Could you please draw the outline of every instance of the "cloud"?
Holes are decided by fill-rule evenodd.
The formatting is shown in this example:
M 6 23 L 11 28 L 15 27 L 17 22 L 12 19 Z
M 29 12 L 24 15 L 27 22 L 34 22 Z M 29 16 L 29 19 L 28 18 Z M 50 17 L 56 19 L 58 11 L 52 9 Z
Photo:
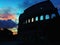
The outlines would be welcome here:
M 8 7 L 6 8 L 0 8 L 0 20 L 7 20 L 11 19 L 12 20 L 16 20 L 16 12 L 14 12 L 18 10 L 16 8 L 12 8 Z
M 8 8 L 0 8 L 0 20 L 6 20 L 4 21 L 11 20 L 18 24 L 19 21 L 17 20 L 19 16 L 21 11 L 18 12 L 18 8 L 14 7 L 16 8 L 12 8 L 8 7 L 10 8 L 6 7 Z M 18 13 L 18 14 L 17 15 L 17 13 Z
M 16 14 L 16 13 L 18 9 L 19 8 L 14 7 L 16 8 L 8 7 L 4 7 L 6 8 L 0 8 L 0 15 L 1 13 L 4 14 Z
M 8 19 L 15 20 L 16 18 L 16 16 L 11 14 L 3 14 L 1 15 L 0 16 L 0 20 L 10 20 Z
M 2 20 L 0 20 L 0 28 L 10 28 L 17 27 L 17 24 L 11 20 L 6 20 L 8 21 Z

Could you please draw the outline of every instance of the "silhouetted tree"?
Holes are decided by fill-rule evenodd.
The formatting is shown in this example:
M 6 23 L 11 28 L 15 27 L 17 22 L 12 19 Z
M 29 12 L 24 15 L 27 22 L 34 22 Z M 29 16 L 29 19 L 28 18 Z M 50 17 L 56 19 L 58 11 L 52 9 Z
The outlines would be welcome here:
M 13 37 L 12 32 L 7 29 L 4 28 L 3 30 L 0 30 L 0 41 L 9 41 L 13 40 Z

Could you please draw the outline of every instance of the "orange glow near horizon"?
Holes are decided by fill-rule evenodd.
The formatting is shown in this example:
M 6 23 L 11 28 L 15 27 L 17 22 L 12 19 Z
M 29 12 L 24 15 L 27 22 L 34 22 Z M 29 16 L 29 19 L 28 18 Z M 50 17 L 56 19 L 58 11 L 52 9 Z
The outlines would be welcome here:
M 7 20 L 11 19 L 12 20 L 16 20 L 16 16 L 11 14 L 7 14 L 9 15 L 0 15 L 0 20 Z
M 6 20 L 4 21 L 10 20 L 10 19 L 15 21 L 16 20 L 16 16 L 12 14 L 7 14 L 9 15 L 4 14 L 6 15 L 3 14 L 0 14 L 0 20 Z M 10 29 L 11 32 L 13 32 L 13 35 L 17 35 L 18 33 L 17 34 L 17 29 Z M 0 28 L 0 30 L 3 30 L 3 28 Z
M 16 29 L 10 29 L 10 31 L 11 31 L 13 35 L 17 35 L 18 34 L 18 30 Z M 0 30 L 4 31 L 3 30 L 3 28 L 0 28 Z
M 18 33 L 18 32 L 17 28 L 11 28 L 13 29 L 9 29 L 12 33 L 13 31 L 13 35 L 17 35 Z

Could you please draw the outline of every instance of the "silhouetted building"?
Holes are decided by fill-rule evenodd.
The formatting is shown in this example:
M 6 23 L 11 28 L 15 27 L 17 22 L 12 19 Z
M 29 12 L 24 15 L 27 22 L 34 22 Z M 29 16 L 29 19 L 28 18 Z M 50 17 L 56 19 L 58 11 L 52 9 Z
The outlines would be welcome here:
M 59 33 L 59 29 L 60 29 L 59 26 L 60 25 L 59 19 L 60 19 L 57 8 L 54 7 L 54 5 L 51 2 L 50 0 L 44 1 L 44 2 L 40 2 L 40 3 L 36 4 L 26 9 L 23 14 L 20 15 L 20 17 L 19 17 L 19 28 L 18 29 L 19 30 L 19 35 L 21 40 L 23 40 L 25 43 L 27 43 L 27 44 L 37 44 L 38 45 L 38 44 L 45 45 L 46 44 L 47 45 L 48 44 L 49 45 L 50 44 L 51 45 L 60 43 L 60 38 L 59 38 L 59 35 L 60 33 Z M 57 43 L 57 42 L 59 42 Z M 59 40 L 59 41 L 58 40 Z

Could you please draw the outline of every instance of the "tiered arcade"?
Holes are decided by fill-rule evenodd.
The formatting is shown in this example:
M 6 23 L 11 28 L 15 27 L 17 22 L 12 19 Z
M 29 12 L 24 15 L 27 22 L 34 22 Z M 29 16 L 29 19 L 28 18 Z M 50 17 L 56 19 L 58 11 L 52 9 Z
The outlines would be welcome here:
M 51 1 L 48 0 L 47 1 L 41 2 L 40 3 L 36 4 L 28 8 L 24 11 L 24 13 L 20 15 L 20 17 L 19 17 L 19 28 L 18 29 L 19 30 L 20 38 L 21 39 L 26 42 L 25 43 L 33 44 L 32 43 L 37 43 L 37 44 L 46 44 L 46 43 L 51 43 L 54 42 L 55 39 L 53 39 L 53 37 L 55 33 L 58 33 L 59 30 L 59 25 L 60 25 L 58 19 L 60 19 L 59 16 L 57 8 L 54 7 L 54 5 L 51 3 Z M 54 30 L 56 31 L 54 32 Z M 58 39 L 56 39 L 57 41 Z M 58 37 L 60 37 L 58 36 Z M 57 27 L 58 27 L 58 28 Z M 58 30 L 57 29 L 58 29 Z M 37 43 L 38 42 L 38 43 Z

